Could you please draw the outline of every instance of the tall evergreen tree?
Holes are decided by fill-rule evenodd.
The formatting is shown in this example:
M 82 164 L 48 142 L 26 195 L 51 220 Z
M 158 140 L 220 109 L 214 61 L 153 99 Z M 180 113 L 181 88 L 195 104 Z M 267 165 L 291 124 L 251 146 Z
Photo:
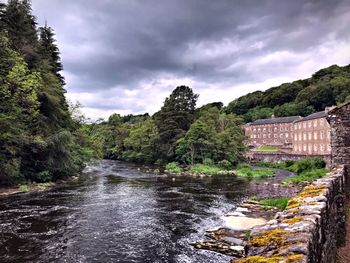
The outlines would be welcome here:
M 55 35 L 53 29 L 45 24 L 45 26 L 39 28 L 39 52 L 42 58 L 47 60 L 49 66 L 51 71 L 55 74 L 60 81 L 62 85 L 65 85 L 64 77 L 60 74 L 60 70 L 61 72 L 63 68 L 61 61 L 59 49 L 56 44 L 56 41 L 54 37 Z
M 194 93 L 192 89 L 187 86 L 178 86 L 165 101 L 163 106 L 160 111 L 156 113 L 154 117 L 157 127 L 159 135 L 155 143 L 158 147 L 160 159 L 168 160 L 174 157 L 175 151 L 175 144 L 178 139 L 184 135 L 187 130 L 188 130 L 194 119 L 194 113 L 198 95 Z
M 35 18 L 32 14 L 31 4 L 29 0 L 9 0 L 6 6 L 0 14 L 0 20 L 3 28 L 1 29 L 6 32 L 9 39 L 12 48 L 20 53 L 24 56 L 29 68 L 30 69 L 34 68 L 38 63 L 39 58 L 37 53 L 38 41 Z

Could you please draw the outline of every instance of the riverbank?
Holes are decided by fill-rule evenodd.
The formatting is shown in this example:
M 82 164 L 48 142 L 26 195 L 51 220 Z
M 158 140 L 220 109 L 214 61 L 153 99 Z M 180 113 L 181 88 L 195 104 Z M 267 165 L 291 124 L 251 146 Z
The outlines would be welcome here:
M 47 190 L 63 184 L 66 183 L 77 180 L 79 176 L 75 176 L 73 177 L 68 178 L 70 179 L 56 181 L 56 182 L 36 183 L 23 184 L 21 185 L 9 187 L 0 187 L 0 197 L 6 196 L 23 193 L 33 192 Z

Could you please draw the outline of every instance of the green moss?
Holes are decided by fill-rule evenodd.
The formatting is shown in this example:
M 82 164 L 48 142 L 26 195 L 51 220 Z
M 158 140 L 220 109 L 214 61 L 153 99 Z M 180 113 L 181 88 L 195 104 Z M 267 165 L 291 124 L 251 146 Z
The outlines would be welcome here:
M 286 241 L 286 231 L 282 229 L 275 229 L 271 230 L 262 232 L 259 236 L 255 236 L 251 238 L 250 243 L 252 245 L 258 247 L 265 246 L 269 245 L 274 244 L 278 246 L 282 246 Z
M 245 258 L 234 261 L 232 262 L 239 263 L 279 263 L 283 258 L 280 256 L 265 257 L 261 256 L 252 256 Z
M 293 254 L 295 255 L 290 255 L 286 257 L 288 258 L 285 258 L 285 262 L 288 263 L 292 263 L 297 262 L 303 259 L 304 257 L 304 255 L 300 254 Z
M 304 190 L 297 195 L 300 197 L 306 198 L 309 197 L 315 197 L 324 194 L 326 190 L 326 186 L 322 185 L 320 186 L 308 186 L 303 189 Z
M 293 217 L 295 218 L 286 219 L 282 221 L 282 223 L 291 224 L 297 223 L 302 221 L 302 218 L 300 217 Z
M 263 145 L 265 146 L 261 146 L 256 149 L 258 151 L 271 152 L 275 152 L 280 150 L 279 147 L 275 146 Z
M 298 207 L 303 203 L 297 198 L 299 197 L 295 197 L 293 198 L 292 199 L 288 201 L 287 208 L 288 209 Z

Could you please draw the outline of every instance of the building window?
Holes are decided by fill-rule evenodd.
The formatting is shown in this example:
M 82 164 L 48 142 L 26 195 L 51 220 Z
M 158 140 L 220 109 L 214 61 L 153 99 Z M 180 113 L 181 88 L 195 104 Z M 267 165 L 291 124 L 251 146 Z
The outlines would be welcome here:
M 263 128 L 263 131 L 266 132 L 266 128 Z
M 289 136 L 288 132 L 287 134 L 286 132 L 285 137 L 288 138 Z
M 318 150 L 318 148 L 316 144 L 314 146 L 314 152 L 317 152 Z
M 277 138 L 277 134 L 274 134 L 274 138 Z
M 299 133 L 299 141 L 303 140 L 302 139 L 302 135 L 303 134 Z
M 304 141 L 307 140 L 307 134 L 305 133 L 304 132 L 303 137 Z
M 283 127 L 280 127 L 280 131 L 283 131 L 284 130 Z
M 261 130 L 262 129 L 258 128 L 258 132 L 261 132 Z
M 271 134 L 268 134 L 268 138 L 271 138 Z
M 308 134 L 308 139 L 311 140 L 312 138 L 312 133 L 310 131 Z
M 314 132 L 314 140 L 317 140 L 317 132 Z
M 303 151 L 306 151 L 307 149 L 307 147 L 304 143 L 303 147 Z
M 255 129 L 254 127 L 253 132 L 256 132 L 256 128 Z
M 266 134 L 263 134 L 263 138 L 266 138 Z
M 317 127 L 317 120 L 314 120 L 313 125 L 315 127 Z
M 320 139 L 323 139 L 324 137 L 324 135 L 323 131 L 320 131 Z
M 298 127 L 299 125 L 299 129 L 301 129 L 301 123 L 299 123 Z
M 320 119 L 320 126 L 324 126 L 324 119 Z
M 324 145 L 322 143 L 320 146 L 320 151 L 323 152 L 324 152 Z
M 298 137 L 296 133 L 294 136 L 294 140 L 297 141 L 298 139 Z
M 280 138 L 283 138 L 283 134 L 280 134 Z
M 304 122 L 303 125 L 304 128 L 306 128 L 306 122 Z

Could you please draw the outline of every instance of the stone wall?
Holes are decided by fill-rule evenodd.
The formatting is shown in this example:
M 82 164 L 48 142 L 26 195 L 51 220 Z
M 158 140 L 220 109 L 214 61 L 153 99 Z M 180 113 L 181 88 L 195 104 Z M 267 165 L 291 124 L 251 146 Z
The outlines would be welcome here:
M 329 111 L 327 119 L 331 127 L 331 145 L 332 151 L 331 160 L 333 168 L 329 174 L 307 186 L 295 197 L 290 200 L 285 211 L 276 214 L 275 218 L 265 225 L 254 228 L 251 233 L 250 240 L 247 246 L 246 250 L 247 258 L 239 259 L 232 262 L 247 263 L 278 263 L 282 262 L 287 263 L 297 262 L 310 263 L 335 263 L 337 248 L 345 243 L 346 225 L 345 198 L 349 198 L 350 194 L 350 102 Z
M 265 225 L 254 228 L 251 232 L 250 236 L 250 240 L 247 247 L 247 258 L 232 261 L 239 263 L 261 263 L 268 262 L 274 263 L 281 262 L 290 263 L 294 262 L 327 263 L 335 263 L 337 247 L 341 245 L 344 241 L 345 236 L 345 218 L 344 203 L 345 183 L 347 171 L 344 166 L 339 166 L 331 171 L 326 177 L 319 179 L 303 189 L 298 195 L 290 200 L 285 211 L 276 214 L 275 218 Z
M 247 158 L 254 162 L 262 161 L 263 162 L 280 162 L 288 160 L 297 160 L 307 158 L 308 158 L 322 157 L 329 167 L 331 164 L 331 155 L 312 155 L 292 154 L 288 153 L 270 152 L 250 152 Z
M 332 110 L 328 114 L 328 120 L 331 126 L 331 137 L 332 159 L 332 164 L 341 164 L 350 165 L 350 102 L 345 104 Z

